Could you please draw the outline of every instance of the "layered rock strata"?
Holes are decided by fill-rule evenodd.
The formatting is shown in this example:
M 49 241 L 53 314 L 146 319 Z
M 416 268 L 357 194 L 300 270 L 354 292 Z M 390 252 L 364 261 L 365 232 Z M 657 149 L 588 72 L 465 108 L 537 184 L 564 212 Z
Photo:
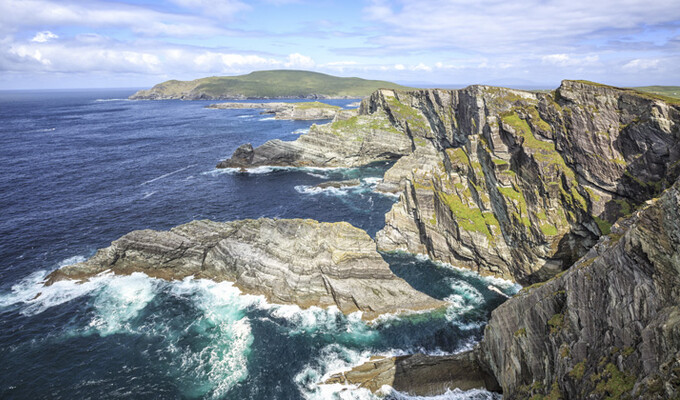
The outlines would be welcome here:
M 242 148 L 237 149 L 232 157 L 219 163 L 216 168 L 249 168 L 261 166 L 324 167 L 351 167 L 365 165 L 372 162 L 396 159 L 411 152 L 411 141 L 405 133 L 394 127 L 386 115 L 378 113 L 370 115 L 356 115 L 356 111 L 338 112 L 332 123 L 321 125 L 312 125 L 308 133 L 303 134 L 295 141 L 272 140 L 254 149 L 250 145 L 250 153 L 247 159 L 241 158 Z
M 334 106 L 319 102 L 306 102 L 288 103 L 278 102 L 276 103 L 220 103 L 212 104 L 206 107 L 212 109 L 263 109 L 263 114 L 274 114 L 276 119 L 289 120 L 331 120 L 342 108 L 338 106 Z
M 375 393 L 380 391 L 385 384 L 395 390 L 415 396 L 431 396 L 444 393 L 450 388 L 459 388 L 463 390 L 478 388 L 484 388 L 494 391 L 499 391 L 500 387 L 493 376 L 482 368 L 476 357 L 476 352 L 446 356 L 430 356 L 421 354 L 393 357 L 374 357 L 368 362 L 354 368 L 349 371 L 336 374 L 330 377 L 324 384 L 347 384 L 367 389 Z
M 113 242 L 110 247 L 101 249 L 89 260 L 57 270 L 48 277 L 49 284 L 62 279 L 85 279 L 109 270 L 117 274 L 143 272 L 150 276 L 166 279 L 180 279 L 191 276 L 222 281 L 231 281 L 244 292 L 264 295 L 270 302 L 282 304 L 296 304 L 304 308 L 312 306 L 326 307 L 336 305 L 344 314 L 362 310 L 364 319 L 372 319 L 381 314 L 442 307 L 447 304 L 417 291 L 392 273 L 387 264 L 376 251 L 375 243 L 365 232 L 346 223 L 321 223 L 311 220 L 260 219 L 228 222 L 195 221 L 164 231 L 144 230 L 134 231 Z
M 541 395 L 556 398 L 573 398 L 614 399 L 623 398 L 670 399 L 680 396 L 680 260 L 680 180 L 657 199 L 652 200 L 629 218 L 614 225 L 610 234 L 604 237 L 581 259 L 564 274 L 545 283 L 528 288 L 493 311 L 480 348 L 481 357 L 503 387 L 504 399 L 518 399 Z

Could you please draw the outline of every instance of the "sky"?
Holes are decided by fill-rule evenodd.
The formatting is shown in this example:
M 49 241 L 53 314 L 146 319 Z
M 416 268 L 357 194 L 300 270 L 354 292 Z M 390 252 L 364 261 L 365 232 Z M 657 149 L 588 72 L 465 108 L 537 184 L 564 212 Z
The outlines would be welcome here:
M 361 0 L 301 0 L 0 0 L 0 89 L 147 87 L 169 79 L 189 80 L 207 76 L 238 75 L 256 70 L 279 69 L 301 69 L 333 74 L 433 86 L 479 84 L 556 87 L 562 79 L 585 79 L 619 86 L 680 85 L 680 3 L 676 0 Z

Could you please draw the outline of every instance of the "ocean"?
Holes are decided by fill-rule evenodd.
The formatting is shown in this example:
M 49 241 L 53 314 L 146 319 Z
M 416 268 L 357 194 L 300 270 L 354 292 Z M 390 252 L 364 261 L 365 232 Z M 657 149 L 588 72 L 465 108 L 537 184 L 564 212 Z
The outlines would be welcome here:
M 138 398 L 143 399 L 365 399 L 374 397 L 367 390 L 320 384 L 332 373 L 361 363 L 373 354 L 398 355 L 413 353 L 448 354 L 471 348 L 481 337 L 490 312 L 505 300 L 492 286 L 511 296 L 519 288 L 509 282 L 481 276 L 418 256 L 397 253 L 383 255 L 393 271 L 417 289 L 450 303 L 446 311 L 382 317 L 369 325 L 356 314 L 345 316 L 337 310 L 268 304 L 262 297 L 242 294 L 230 284 L 191 279 L 168 282 L 137 274 L 129 276 L 103 276 L 82 284 L 67 281 L 43 288 L 43 278 L 58 267 L 82 261 L 124 234 L 136 229 L 165 229 L 197 219 L 224 221 L 247 218 L 311 218 L 327 222 L 347 221 L 373 235 L 384 226 L 384 215 L 398 199 L 372 191 L 390 163 L 380 163 L 353 169 L 307 169 L 259 168 L 248 174 L 214 169 L 242 143 L 258 145 L 272 139 L 293 140 L 314 122 L 276 120 L 255 110 L 207 110 L 208 101 L 128 101 L 134 90 L 0 91 L 0 399 Z M 452 390 L 436 399 L 496 399 L 500 396 L 481 390 Z M 326 180 L 357 179 L 362 183 L 359 187 L 319 190 L 313 186 Z M 328 100 L 329 104 L 345 106 L 357 100 Z M 397 392 L 388 392 L 387 398 L 413 398 Z

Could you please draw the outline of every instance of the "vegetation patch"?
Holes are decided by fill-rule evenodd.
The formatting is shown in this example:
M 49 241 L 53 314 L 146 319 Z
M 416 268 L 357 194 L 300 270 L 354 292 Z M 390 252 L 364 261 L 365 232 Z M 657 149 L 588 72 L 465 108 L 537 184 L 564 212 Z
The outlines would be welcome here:
M 461 147 L 457 148 L 452 148 L 446 149 L 446 152 L 449 157 L 450 161 L 454 164 L 463 165 L 469 165 L 470 161 L 468 156 L 464 148 Z
M 493 214 L 489 213 L 491 215 L 484 215 L 480 209 L 463 203 L 458 195 L 438 192 L 439 197 L 448 207 L 451 211 L 461 229 L 471 231 L 482 233 L 491 241 L 493 241 L 493 237 L 487 226 L 487 219 L 498 225 L 498 223 Z
M 576 364 L 568 374 L 568 376 L 578 381 L 579 381 L 583 378 L 585 371 L 586 366 L 585 365 L 585 360 Z
M 429 130 L 429 125 L 427 121 L 420 111 L 402 103 L 394 97 L 388 97 L 386 100 L 393 115 L 397 119 L 408 123 L 409 128 L 413 131 L 417 131 L 425 135 Z
M 399 135 L 404 135 L 404 133 L 394 127 L 384 115 L 376 114 L 368 116 L 362 115 L 358 116 L 354 116 L 346 120 L 340 120 L 336 121 L 331 124 L 331 129 L 334 134 L 340 136 L 348 134 L 363 136 L 362 133 L 368 131 L 379 131 L 388 132 Z
M 605 220 L 598 217 L 593 217 L 593 218 L 597 224 L 600 231 L 602 235 L 607 235 L 611 233 L 611 230 L 612 224 Z
M 635 377 L 620 371 L 613 363 L 608 363 L 605 367 L 605 371 L 599 374 L 600 380 L 596 387 L 595 392 L 599 394 L 606 395 L 605 399 L 611 400 L 620 399 L 632 391 L 635 381 Z
M 559 313 L 552 316 L 547 322 L 548 325 L 550 329 L 550 333 L 553 334 L 559 333 L 564 327 L 565 322 L 564 321 L 564 317 L 565 317 L 563 313 Z
M 558 231 L 558 230 L 554 225 L 550 224 L 542 224 L 541 223 L 540 228 L 544 235 L 548 236 L 552 236 L 557 235 Z
M 309 109 L 316 108 L 331 109 L 338 110 L 342 108 L 338 106 L 335 106 L 331 105 L 317 101 L 313 102 L 290 103 L 293 104 L 295 108 L 300 109 Z

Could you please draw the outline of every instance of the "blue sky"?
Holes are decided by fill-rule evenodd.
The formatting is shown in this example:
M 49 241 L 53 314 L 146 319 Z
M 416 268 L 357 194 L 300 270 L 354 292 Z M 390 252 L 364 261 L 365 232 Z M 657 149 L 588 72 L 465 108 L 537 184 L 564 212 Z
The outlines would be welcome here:
M 661 84 L 680 85 L 680 5 L 677 0 L 559 0 L 377 0 L 355 1 L 307 0 L 124 0 L 0 0 L 0 89 L 111 87 L 145 87 L 169 79 L 193 79 L 207 76 L 240 74 L 263 69 L 306 69 L 343 76 L 356 76 L 402 82 L 446 85 L 484 83 L 504 85 L 526 85 L 557 86 L 561 79 L 587 79 L 620 86 Z

